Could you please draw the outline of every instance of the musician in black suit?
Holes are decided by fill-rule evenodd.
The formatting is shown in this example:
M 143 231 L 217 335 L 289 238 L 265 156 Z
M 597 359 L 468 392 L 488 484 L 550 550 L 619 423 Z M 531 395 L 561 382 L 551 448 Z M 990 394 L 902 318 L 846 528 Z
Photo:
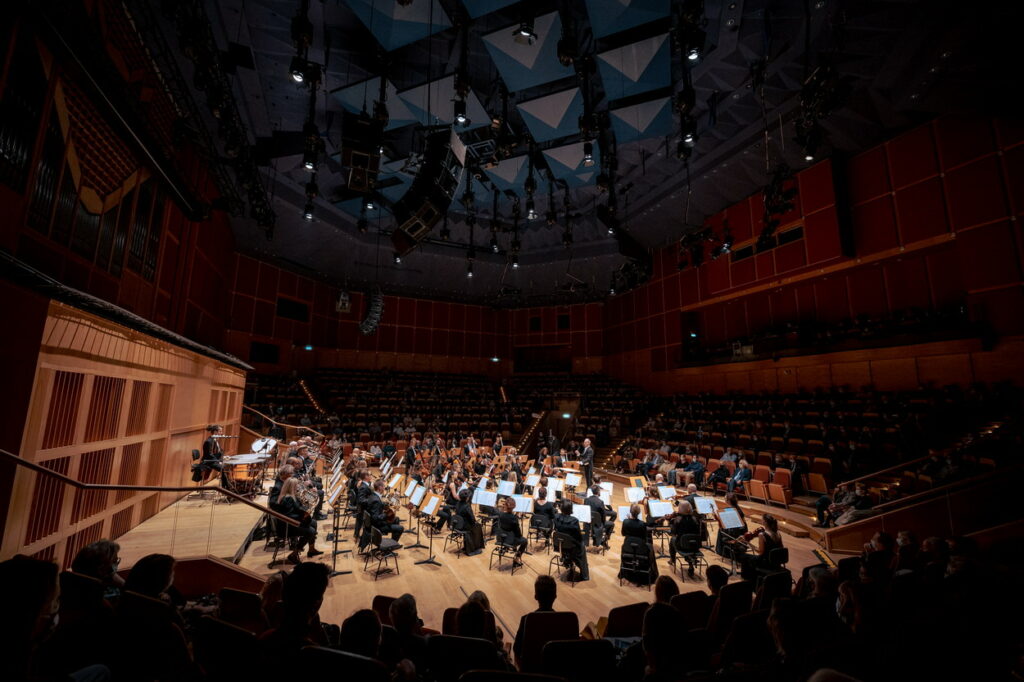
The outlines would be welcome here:
M 583 449 L 580 455 L 581 468 L 584 474 L 589 489 L 593 484 L 593 474 L 594 452 L 589 438 L 585 438 L 583 442 Z
M 586 552 L 583 543 L 583 538 L 578 519 L 572 516 L 573 505 L 570 500 L 566 499 L 561 501 L 559 508 L 560 513 L 555 516 L 554 525 L 554 531 L 565 535 L 576 541 L 577 545 L 576 551 L 570 555 L 563 553 L 569 560 L 579 568 L 580 575 L 579 581 L 589 581 L 589 571 Z
M 649 534 L 648 525 L 639 518 L 643 507 L 639 504 L 635 503 L 630 506 L 630 517 L 623 521 L 621 527 L 621 534 L 625 537 L 635 537 L 645 542 L 649 542 Z
M 516 547 L 514 562 L 521 563 L 523 553 L 527 546 L 527 540 L 522 534 L 519 521 L 514 512 L 516 502 L 510 497 L 504 497 L 499 502 L 498 526 L 500 533 L 505 534 L 505 543 Z
M 614 512 L 606 507 L 600 496 L 601 489 L 599 485 L 593 485 L 590 490 L 591 494 L 583 502 L 592 509 L 591 535 L 595 545 L 601 545 L 608 550 L 608 539 L 613 532 L 615 516 Z
M 383 478 L 374 482 L 371 493 L 367 495 L 365 506 L 370 518 L 372 525 L 386 535 L 390 533 L 391 538 L 397 542 L 404 531 L 403 526 L 395 522 L 394 514 L 389 514 L 383 499 L 385 484 Z
M 221 486 L 227 488 L 228 486 L 227 480 L 223 470 L 223 451 L 218 440 L 223 434 L 223 427 L 215 424 L 210 424 L 206 429 L 209 435 L 203 443 L 202 450 L 202 456 L 199 467 L 202 471 L 203 477 L 208 471 L 215 470 L 221 472 Z

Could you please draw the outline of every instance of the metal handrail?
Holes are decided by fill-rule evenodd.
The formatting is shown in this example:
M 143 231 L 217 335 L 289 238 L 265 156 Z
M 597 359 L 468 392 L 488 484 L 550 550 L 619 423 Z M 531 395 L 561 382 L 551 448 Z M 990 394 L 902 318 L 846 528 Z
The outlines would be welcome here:
M 247 405 L 243 404 L 242 409 L 253 413 L 265 419 L 275 425 L 287 428 L 303 429 L 312 433 L 321 438 L 326 437 L 325 434 L 307 426 L 297 425 L 280 422 Z
M 9 461 L 15 464 L 56 479 L 77 489 L 88 490 L 103 490 L 149 492 L 179 492 L 192 493 L 198 489 L 193 486 L 145 486 L 84 483 L 54 471 L 0 448 L 0 459 Z M 213 490 L 267 514 L 276 519 L 297 527 L 302 524 L 293 519 L 254 502 L 238 494 L 218 486 L 206 486 L 201 490 Z

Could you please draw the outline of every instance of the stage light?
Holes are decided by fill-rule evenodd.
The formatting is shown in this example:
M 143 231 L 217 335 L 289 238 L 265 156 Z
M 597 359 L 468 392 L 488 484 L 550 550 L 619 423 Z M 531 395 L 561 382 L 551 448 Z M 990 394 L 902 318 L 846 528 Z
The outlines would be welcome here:
M 395 265 L 401 264 L 402 260 L 401 254 L 397 252 L 394 252 L 393 256 L 393 260 Z
M 496 363 L 500 361 L 500 359 L 496 356 L 491 357 L 491 363 Z
M 303 218 L 307 221 L 312 221 L 314 217 L 314 205 L 312 201 L 306 203 L 303 213 Z
M 490 240 L 490 247 L 493 253 L 499 253 L 499 246 L 498 241 L 496 236 L 492 236 Z
M 687 56 L 688 61 L 696 61 L 700 59 L 700 50 L 697 46 L 688 47 Z
M 463 127 L 468 126 L 471 122 L 467 114 L 467 104 L 465 100 L 461 99 L 456 99 L 454 102 L 454 119 L 457 124 Z
M 593 143 L 588 141 L 583 143 L 583 165 L 586 167 L 590 167 L 594 165 L 593 150 Z
M 316 170 L 317 164 L 317 153 L 312 150 L 307 150 L 303 156 L 303 166 L 307 171 L 312 172 Z
M 525 217 L 529 220 L 535 220 L 538 216 L 533 199 L 528 199 L 526 203 L 527 212 Z
M 375 205 L 373 199 L 370 197 L 365 197 L 363 207 L 367 211 L 371 211 L 375 210 Z
M 308 351 L 312 351 L 313 350 L 313 346 L 311 345 L 305 345 L 304 348 L 304 350 Z
M 698 337 L 698 334 L 695 332 L 691 331 L 689 335 L 690 337 L 694 339 Z
M 562 413 L 562 415 L 561 415 L 563 419 L 569 419 L 571 418 L 571 414 L 569 413 Z
M 474 276 L 473 265 L 473 261 L 469 261 L 467 265 L 467 272 L 466 274 L 467 278 L 473 278 Z
M 615 230 L 614 225 L 608 223 L 607 228 L 607 234 L 612 236 L 615 235 Z
M 609 295 L 611 296 L 615 296 L 616 294 L 616 290 L 614 286 L 611 286 L 609 291 Z
M 513 269 L 518 269 L 519 267 L 519 263 L 518 256 L 514 254 L 511 258 L 511 265 Z
M 307 67 L 307 61 L 298 55 L 292 58 L 290 65 L 290 73 L 292 78 L 295 83 L 303 83 L 305 79 L 305 74 Z
M 537 36 L 535 32 L 532 19 L 524 19 L 519 26 L 513 33 L 514 41 L 519 44 L 524 45 L 532 45 L 536 42 Z

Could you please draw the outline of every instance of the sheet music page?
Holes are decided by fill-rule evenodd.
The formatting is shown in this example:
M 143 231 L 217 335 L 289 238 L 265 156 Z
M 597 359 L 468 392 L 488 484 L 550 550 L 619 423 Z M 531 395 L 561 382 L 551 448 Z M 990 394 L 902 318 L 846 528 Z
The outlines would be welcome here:
M 634 487 L 630 487 L 625 489 L 626 498 L 632 503 L 639 503 L 645 498 L 645 490 L 642 488 Z
M 512 496 L 515 491 L 515 481 L 499 481 L 497 493 L 504 496 Z
M 443 476 L 442 481 L 445 483 L 447 483 L 449 479 L 450 471 L 451 470 L 446 470 Z
M 672 486 L 659 486 L 658 489 L 659 494 L 662 500 L 668 500 L 674 498 L 676 495 L 676 489 Z
M 630 506 L 620 506 L 617 508 L 618 514 L 618 520 L 621 522 L 625 520 L 630 517 Z M 642 509 L 639 517 L 641 521 L 644 517 Z
M 478 482 L 476 487 L 480 489 L 486 489 L 489 479 L 489 478 L 485 476 L 480 478 Z
M 529 467 L 529 468 L 527 472 L 528 476 L 532 475 L 537 474 L 537 470 L 536 467 Z
M 668 515 L 672 513 L 672 505 L 668 502 L 651 500 L 648 504 L 651 517 L 653 518 L 657 518 Z
M 403 477 L 403 475 L 399 473 L 394 475 L 390 481 L 388 485 L 389 488 L 395 488 L 399 484 Z
M 565 480 L 566 484 L 574 487 L 579 486 L 582 481 L 582 476 L 578 474 L 571 473 L 567 473 Z
M 614 483 L 607 481 L 603 481 L 598 485 L 604 490 L 611 494 L 614 490 Z
M 611 496 L 610 492 L 602 490 L 599 495 L 600 498 L 605 505 L 611 507 Z
M 725 508 L 719 512 L 719 517 L 722 522 L 722 527 L 729 529 L 742 528 L 744 524 L 735 508 Z
M 411 504 L 418 507 L 422 501 L 427 489 L 426 487 L 421 485 L 417 485 L 415 489 L 410 496 L 410 500 Z
M 533 506 L 533 499 L 531 496 L 521 495 L 510 495 L 515 502 L 515 512 L 520 513 L 531 513 Z
M 694 498 L 697 510 L 699 514 L 711 514 L 715 511 L 716 505 L 714 499 L 707 497 L 698 497 L 700 496 Z
M 535 474 L 531 474 L 526 477 L 525 481 L 525 485 L 532 487 L 538 487 L 540 480 L 540 475 Z
M 581 523 L 588 524 L 591 522 L 591 508 L 585 504 L 573 504 L 573 511 L 572 516 L 579 520 Z
M 558 492 L 564 490 L 564 479 L 556 478 L 549 478 L 549 488 L 554 491 Z
M 404 492 L 404 497 L 410 497 L 412 493 L 418 484 L 415 480 L 410 480 Z
M 493 491 L 487 491 L 478 488 L 474 495 L 474 503 L 485 506 L 494 507 L 497 503 L 497 493 Z
M 433 515 L 438 506 L 438 503 L 441 499 L 436 496 L 432 496 L 425 504 L 421 510 L 423 514 L 429 515 Z

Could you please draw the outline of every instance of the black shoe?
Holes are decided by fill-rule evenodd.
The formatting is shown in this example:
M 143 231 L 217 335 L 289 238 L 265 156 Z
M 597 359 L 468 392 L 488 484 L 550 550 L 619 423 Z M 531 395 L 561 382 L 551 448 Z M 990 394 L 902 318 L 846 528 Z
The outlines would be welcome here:
M 301 559 L 298 554 L 298 552 L 293 552 L 287 556 L 284 563 L 295 565 L 302 563 Z
M 307 554 L 308 557 L 311 558 L 324 554 L 324 552 L 319 550 L 313 549 L 311 549 Z

